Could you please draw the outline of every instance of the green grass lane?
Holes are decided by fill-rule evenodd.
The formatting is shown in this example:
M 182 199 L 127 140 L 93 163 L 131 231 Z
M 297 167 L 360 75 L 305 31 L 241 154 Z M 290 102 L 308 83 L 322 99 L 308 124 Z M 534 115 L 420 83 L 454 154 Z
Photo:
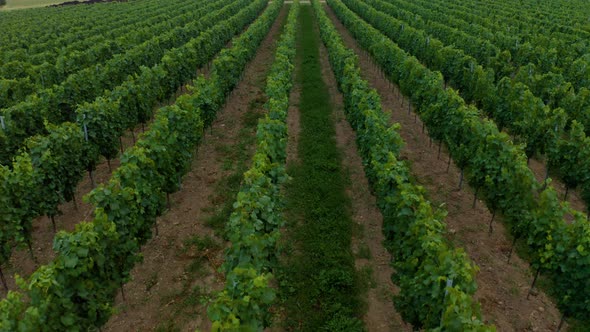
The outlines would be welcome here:
M 337 147 L 329 91 L 322 78 L 319 49 L 320 45 L 319 35 L 311 6 L 301 6 L 300 24 L 297 47 L 298 82 L 301 93 L 299 108 L 301 129 L 298 146 L 298 164 L 289 167 L 288 172 L 293 179 L 286 188 L 288 229 L 289 239 L 278 275 L 284 307 L 284 322 L 288 330 L 317 331 L 360 331 L 365 330 L 360 319 L 362 306 L 359 294 L 361 289 L 351 248 L 352 225 L 350 200 L 346 194 L 347 179 L 341 164 L 341 156 Z

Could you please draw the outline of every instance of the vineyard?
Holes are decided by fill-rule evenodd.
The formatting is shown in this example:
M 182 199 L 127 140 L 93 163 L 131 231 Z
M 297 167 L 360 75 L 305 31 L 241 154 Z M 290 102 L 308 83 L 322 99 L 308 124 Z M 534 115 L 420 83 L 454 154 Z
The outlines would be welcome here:
M 0 11 L 0 266 L 0 331 L 590 331 L 590 128 L 590 8 L 584 1 L 368 0 L 129 0 Z

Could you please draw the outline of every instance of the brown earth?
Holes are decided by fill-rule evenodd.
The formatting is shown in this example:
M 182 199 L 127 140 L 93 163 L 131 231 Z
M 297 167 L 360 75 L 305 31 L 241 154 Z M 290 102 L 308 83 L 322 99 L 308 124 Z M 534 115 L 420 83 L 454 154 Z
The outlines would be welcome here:
M 359 56 L 363 76 L 375 87 L 381 96 L 384 109 L 392 111 L 392 121 L 399 122 L 402 126 L 400 133 L 406 144 L 402 152 L 402 158 L 407 159 L 418 182 L 426 188 L 433 206 L 443 206 L 449 212 L 446 220 L 449 238 L 456 246 L 464 249 L 472 261 L 481 268 L 477 276 L 478 288 L 475 298 L 481 303 L 483 316 L 486 321 L 495 324 L 499 331 L 555 331 L 561 315 L 554 304 L 544 293 L 535 291 L 527 301 L 527 295 L 532 278 L 529 264 L 513 254 L 511 262 L 507 264 L 507 254 L 512 245 L 506 229 L 497 217 L 493 234 L 488 235 L 488 224 L 492 215 L 480 200 L 473 209 L 473 189 L 464 185 L 463 190 L 458 190 L 460 170 L 452 164 L 447 173 L 448 154 L 443 150 L 439 160 L 436 144 L 431 145 L 427 134 L 422 132 L 422 122 L 413 114 L 407 114 L 408 102 L 398 98 L 399 90 L 388 81 L 366 53 L 359 47 L 346 29 L 336 18 L 333 12 L 326 6 L 330 17 L 343 37 L 346 45 L 354 50 Z
M 355 266 L 362 276 L 368 276 L 369 287 L 366 295 L 367 310 L 363 318 L 364 323 L 368 331 L 386 332 L 391 331 L 412 331 L 411 326 L 403 322 L 400 314 L 396 312 L 392 300 L 393 295 L 398 293 L 398 288 L 393 284 L 391 277 L 393 270 L 390 264 L 392 257 L 383 245 L 384 237 L 382 232 L 383 218 L 376 204 L 376 198 L 371 194 L 368 181 L 365 175 L 362 160 L 357 150 L 355 133 L 346 119 L 344 112 L 344 103 L 342 94 L 337 90 L 337 82 L 329 62 L 326 47 L 321 43 L 320 50 L 320 59 L 322 66 L 322 75 L 330 91 L 331 101 L 334 108 L 333 119 L 335 124 L 337 145 L 342 154 L 343 166 L 350 180 L 350 186 L 346 189 L 352 203 L 352 219 L 355 224 L 352 244 L 355 257 Z
M 247 147 L 247 151 L 235 151 L 245 127 L 244 122 L 251 121 L 253 111 L 259 117 L 263 112 L 262 106 L 265 100 L 264 89 L 266 76 L 274 57 L 275 44 L 285 20 L 288 8 L 284 7 L 269 34 L 262 43 L 255 57 L 248 66 L 243 77 L 212 125 L 212 130 L 207 130 L 204 141 L 199 147 L 190 172 L 185 176 L 182 189 L 171 196 L 172 208 L 158 220 L 159 235 L 148 242 L 141 251 L 146 259 L 132 270 L 133 280 L 125 285 L 125 301 L 120 294 L 116 301 L 118 313 L 104 326 L 103 331 L 137 331 L 170 330 L 193 331 L 197 329 L 208 332 L 211 326 L 206 314 L 206 306 L 217 291 L 223 288 L 224 278 L 218 271 L 223 259 L 223 247 L 228 245 L 206 222 L 219 207 L 221 198 L 216 190 L 231 174 L 237 153 L 247 153 L 250 157 L 254 151 L 254 143 Z M 188 242 L 196 239 L 213 242 L 204 252 L 198 250 Z M 256 123 L 245 134 L 251 138 L 255 135 Z

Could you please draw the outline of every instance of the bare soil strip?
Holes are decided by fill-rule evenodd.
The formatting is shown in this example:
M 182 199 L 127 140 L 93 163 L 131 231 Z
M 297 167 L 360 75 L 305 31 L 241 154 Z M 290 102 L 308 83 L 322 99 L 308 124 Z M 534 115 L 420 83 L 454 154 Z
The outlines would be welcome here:
M 322 64 L 322 75 L 329 88 L 335 112 L 333 116 L 336 130 L 336 140 L 343 157 L 343 165 L 350 178 L 350 183 L 347 193 L 352 202 L 353 221 L 356 229 L 353 233 L 353 251 L 356 257 L 355 264 L 360 273 L 368 278 L 368 290 L 365 295 L 367 303 L 367 310 L 363 320 L 368 331 L 382 332 L 395 331 L 412 331 L 411 326 L 403 322 L 400 314 L 396 312 L 391 297 L 398 292 L 398 288 L 392 283 L 391 276 L 393 269 L 390 264 L 392 257 L 383 245 L 384 237 L 382 232 L 383 218 L 376 204 L 376 198 L 371 194 L 369 184 L 364 172 L 362 161 L 356 146 L 356 135 L 346 119 L 344 112 L 343 95 L 337 90 L 337 82 L 329 62 L 326 47 L 321 43 L 320 52 L 320 60 Z
M 284 7 L 254 58 L 247 67 L 243 79 L 234 90 L 198 149 L 191 170 L 184 179 L 182 189 L 171 196 L 172 208 L 158 220 L 159 234 L 147 243 L 142 250 L 145 260 L 132 271 L 133 280 L 124 286 L 125 299 L 119 294 L 116 301 L 120 313 L 113 316 L 102 331 L 137 331 L 172 330 L 193 331 L 197 328 L 207 332 L 211 326 L 206 314 L 206 308 L 212 292 L 222 289 L 224 285 L 223 275 L 217 272 L 221 264 L 225 242 L 213 228 L 208 226 L 209 221 L 222 203 L 218 190 L 239 169 L 237 160 L 245 154 L 248 164 L 253 151 L 257 119 L 264 113 L 263 107 L 265 100 L 264 90 L 266 75 L 273 60 L 276 41 L 280 33 L 289 8 Z M 240 150 L 240 140 L 245 138 L 249 144 Z M 237 182 L 238 187 L 242 171 Z
M 359 55 L 363 77 L 375 87 L 381 96 L 384 109 L 392 110 L 392 121 L 399 122 L 402 126 L 400 133 L 406 143 L 401 155 L 411 163 L 413 172 L 419 183 L 426 188 L 434 205 L 443 205 L 448 212 L 447 223 L 449 232 L 448 236 L 456 246 L 464 249 L 470 257 L 481 269 L 477 276 L 478 288 L 476 298 L 482 305 L 482 313 L 487 321 L 496 325 L 499 331 L 555 331 L 561 316 L 555 305 L 544 293 L 535 291 L 527 301 L 527 295 L 532 278 L 529 264 L 515 255 L 512 256 L 511 262 L 507 264 L 507 255 L 511 245 L 511 240 L 501 221 L 496 217 L 494 234 L 488 235 L 488 224 L 492 215 L 481 201 L 476 201 L 476 207 L 472 208 L 474 191 L 466 186 L 459 192 L 458 187 L 460 170 L 451 163 L 450 170 L 446 172 L 448 156 L 444 149 L 438 159 L 438 146 L 430 143 L 428 135 L 422 132 L 422 123 L 414 115 L 408 113 L 408 102 L 399 98 L 399 90 L 388 81 L 366 53 L 359 47 L 346 29 L 337 19 L 331 9 L 326 7 L 329 16 L 343 37 L 346 45 L 354 50 Z

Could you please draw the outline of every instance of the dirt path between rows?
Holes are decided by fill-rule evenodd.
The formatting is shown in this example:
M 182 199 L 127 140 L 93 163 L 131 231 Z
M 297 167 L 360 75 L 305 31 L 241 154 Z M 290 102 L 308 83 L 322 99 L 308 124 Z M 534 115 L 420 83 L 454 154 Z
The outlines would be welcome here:
M 532 278 L 528 263 L 513 255 L 511 262 L 507 264 L 507 254 L 511 246 L 511 242 L 502 223 L 496 218 L 494 234 L 488 235 L 488 224 L 492 215 L 480 200 L 473 209 L 473 189 L 464 187 L 462 191 L 458 190 L 460 170 L 452 164 L 447 173 L 448 154 L 443 150 L 439 160 L 437 156 L 437 144 L 430 144 L 427 134 L 422 132 L 422 123 L 412 114 L 407 114 L 408 102 L 398 98 L 399 94 L 397 87 L 390 84 L 365 52 L 361 50 L 347 30 L 337 19 L 331 9 L 326 6 L 327 13 L 343 37 L 345 44 L 359 55 L 362 74 L 381 95 L 384 110 L 392 110 L 392 120 L 401 123 L 402 127 L 400 133 L 406 144 L 402 152 L 402 158 L 408 160 L 419 183 L 425 187 L 434 206 L 443 205 L 448 212 L 446 220 L 449 238 L 456 246 L 464 249 L 470 257 L 481 269 L 477 276 L 478 288 L 476 299 L 482 304 L 482 314 L 487 321 L 496 325 L 499 331 L 554 331 L 560 319 L 560 315 L 554 303 L 543 292 L 536 292 L 527 300 L 527 294 Z
M 171 196 L 172 208 L 158 220 L 159 235 L 148 242 L 141 251 L 146 259 L 132 270 L 133 280 L 125 285 L 125 301 L 119 293 L 115 302 L 120 313 L 113 316 L 102 331 L 193 331 L 197 329 L 209 332 L 211 325 L 206 314 L 206 308 L 215 291 L 222 289 L 224 284 L 224 276 L 217 271 L 223 260 L 223 249 L 227 244 L 208 223 L 209 218 L 216 213 L 222 203 L 217 189 L 235 172 L 237 155 L 246 153 L 250 158 L 254 151 L 254 139 L 257 119 L 264 113 L 263 106 L 265 101 L 264 88 L 267 73 L 273 61 L 275 47 L 288 11 L 287 5 L 279 15 L 267 37 L 263 41 L 255 57 L 247 67 L 243 79 L 234 90 L 223 109 L 219 111 L 211 130 L 207 129 L 205 137 L 197 152 L 190 172 L 185 176 L 181 190 Z M 245 136 L 249 137 L 249 144 L 244 151 L 239 151 L 239 140 Z
M 355 255 L 355 266 L 360 273 L 369 275 L 369 287 L 366 294 L 367 308 L 363 320 L 368 331 L 377 332 L 412 331 L 411 326 L 404 323 L 399 313 L 395 310 L 392 299 L 393 295 L 398 293 L 398 289 L 391 279 L 393 269 L 390 264 L 392 257 L 383 245 L 384 237 L 382 232 L 383 218 L 376 204 L 376 198 L 371 194 L 369 184 L 364 172 L 361 158 L 357 150 L 355 133 L 346 119 L 344 111 L 344 103 L 342 94 L 338 91 L 336 78 L 330 66 L 326 47 L 321 43 L 320 52 L 320 60 L 322 64 L 322 75 L 329 88 L 334 108 L 333 116 L 336 132 L 336 140 L 343 157 L 343 166 L 350 179 L 350 184 L 347 192 L 352 202 L 352 217 L 355 227 L 353 238 L 353 251 Z

